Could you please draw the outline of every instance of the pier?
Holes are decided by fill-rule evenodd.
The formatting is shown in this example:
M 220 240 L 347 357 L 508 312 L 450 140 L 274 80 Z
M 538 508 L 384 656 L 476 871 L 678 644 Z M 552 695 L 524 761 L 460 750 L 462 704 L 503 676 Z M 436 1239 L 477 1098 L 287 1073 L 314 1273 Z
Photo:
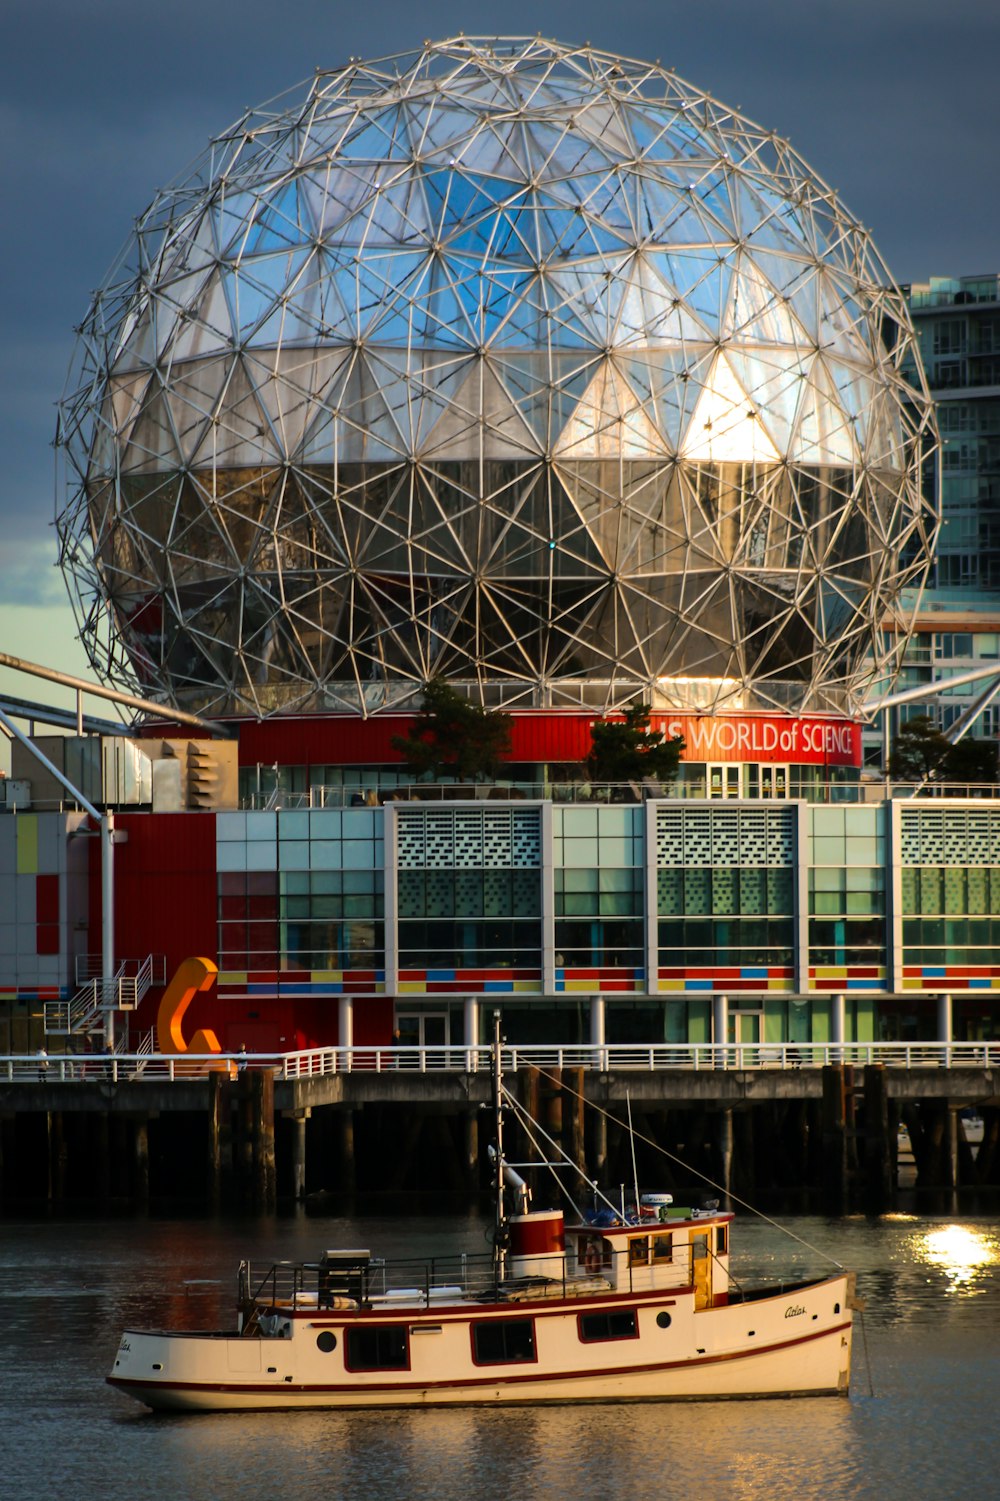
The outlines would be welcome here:
M 474 1193 L 487 1187 L 490 1173 L 479 1119 L 490 1098 L 485 1048 L 336 1048 L 277 1057 L 113 1055 L 100 1059 L 17 1057 L 0 1058 L 0 1203 L 121 1202 L 137 1206 L 166 1199 L 200 1202 L 209 1207 L 273 1208 L 277 1201 L 320 1201 L 364 1191 L 449 1190 Z M 511 1091 L 541 1123 L 550 1141 L 605 1185 L 632 1181 L 632 1146 L 625 1121 L 631 1113 L 640 1177 L 680 1196 L 709 1193 L 701 1174 L 724 1196 L 772 1198 L 804 1193 L 831 1213 L 853 1206 L 879 1213 L 896 1202 L 900 1128 L 907 1131 L 918 1188 L 949 1190 L 1000 1187 L 1000 1046 L 963 1044 L 919 1046 L 866 1044 L 831 1047 L 534 1047 L 505 1049 L 505 1070 Z M 530 1163 L 550 1148 L 524 1138 L 512 1122 L 519 1156 Z M 966 1139 L 963 1112 L 974 1111 L 984 1122 L 977 1152 Z

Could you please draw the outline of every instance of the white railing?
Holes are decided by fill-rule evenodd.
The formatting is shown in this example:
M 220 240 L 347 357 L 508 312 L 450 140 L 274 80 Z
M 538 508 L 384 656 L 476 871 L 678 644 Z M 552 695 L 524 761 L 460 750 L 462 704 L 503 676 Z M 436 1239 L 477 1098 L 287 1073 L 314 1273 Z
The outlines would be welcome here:
M 188 1054 L 169 1056 L 152 1052 L 147 1039 L 138 1052 L 109 1055 L 97 1053 L 0 1055 L 0 1082 L 186 1082 L 219 1071 L 235 1076 L 246 1067 L 272 1069 L 278 1079 L 296 1080 L 348 1073 L 399 1075 L 486 1072 L 489 1067 L 489 1046 L 369 1046 L 319 1048 L 284 1054 Z M 788 1071 L 801 1072 L 831 1064 L 879 1064 L 896 1069 L 1000 1067 L 1000 1041 L 975 1043 L 963 1042 L 756 1044 L 613 1044 L 597 1047 L 585 1044 L 504 1046 L 503 1070 L 510 1074 L 529 1067 L 552 1068 L 579 1067 L 589 1071 Z

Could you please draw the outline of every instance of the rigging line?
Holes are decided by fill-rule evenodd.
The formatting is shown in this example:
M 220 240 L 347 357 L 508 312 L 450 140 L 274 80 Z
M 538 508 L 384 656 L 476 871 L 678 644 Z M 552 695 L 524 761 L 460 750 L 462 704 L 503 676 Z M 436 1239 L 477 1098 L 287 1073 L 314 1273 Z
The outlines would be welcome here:
M 562 1148 L 546 1134 L 536 1121 L 519 1107 L 506 1090 L 510 1103 L 514 1106 L 515 1111 L 532 1147 L 542 1155 L 540 1146 L 531 1129 L 533 1125 L 550 1145 L 562 1153 Z M 559 1190 L 565 1197 L 580 1221 L 584 1219 L 583 1213 L 564 1184 L 560 1180 L 552 1165 L 540 1161 L 538 1167 L 547 1167 Z M 587 1182 L 585 1175 L 581 1174 Z
M 538 1144 L 532 1134 L 531 1127 L 535 1128 L 548 1144 L 568 1163 L 614 1214 L 618 1215 L 618 1209 L 600 1189 L 595 1181 L 590 1179 L 586 1173 L 544 1129 L 525 1109 L 504 1085 L 503 1093 L 535 1147 L 539 1151 Z M 550 1167 L 554 1177 L 561 1191 L 565 1194 L 582 1221 L 584 1217 L 563 1183 Z
M 643 1133 L 637 1132 L 638 1139 L 710 1186 L 744 1209 L 767 1223 L 838 1269 L 843 1271 L 843 1264 L 756 1207 L 716 1182 L 705 1174 Z M 534 1065 L 540 1075 L 567 1092 L 623 1130 L 628 1129 L 627 1124 L 595 1102 L 588 1101 L 581 1091 L 575 1090 L 539 1065 Z

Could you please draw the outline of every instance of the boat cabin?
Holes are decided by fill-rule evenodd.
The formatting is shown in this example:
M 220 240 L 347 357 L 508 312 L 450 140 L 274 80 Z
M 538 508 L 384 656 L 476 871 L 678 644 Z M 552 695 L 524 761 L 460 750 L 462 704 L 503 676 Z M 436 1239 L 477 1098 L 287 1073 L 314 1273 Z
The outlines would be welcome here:
M 604 1277 L 613 1291 L 625 1292 L 694 1287 L 696 1308 L 717 1306 L 728 1302 L 729 1280 L 729 1238 L 732 1215 L 679 1209 L 663 1221 L 607 1226 L 587 1225 L 567 1230 L 567 1274 L 591 1273 Z

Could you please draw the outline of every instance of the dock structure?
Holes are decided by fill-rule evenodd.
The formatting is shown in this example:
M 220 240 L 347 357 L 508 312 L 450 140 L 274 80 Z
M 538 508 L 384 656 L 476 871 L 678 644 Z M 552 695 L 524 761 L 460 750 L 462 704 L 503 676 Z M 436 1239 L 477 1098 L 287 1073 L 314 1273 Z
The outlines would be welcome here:
M 169 1077 L 108 1067 L 95 1078 L 11 1077 L 0 1083 L 0 1195 L 5 1203 L 121 1200 L 136 1205 L 167 1198 L 248 1209 L 376 1191 L 485 1189 L 490 1178 L 479 1114 L 489 1103 L 488 1074 L 481 1068 L 354 1067 L 296 1076 L 253 1062 Z M 999 1060 L 979 1066 L 935 1062 L 906 1068 L 836 1062 L 793 1068 L 592 1067 L 524 1062 L 508 1076 L 510 1089 L 541 1122 L 546 1139 L 518 1143 L 525 1163 L 558 1151 L 610 1185 L 632 1178 L 630 1116 L 641 1177 L 682 1195 L 713 1192 L 742 1199 L 806 1194 L 816 1206 L 833 1211 L 858 1206 L 875 1213 L 893 1207 L 898 1189 L 900 1131 L 906 1129 L 918 1188 L 952 1191 L 1000 1185 L 1000 1064 Z M 983 1124 L 976 1151 L 967 1138 L 964 1115 L 974 1111 Z

